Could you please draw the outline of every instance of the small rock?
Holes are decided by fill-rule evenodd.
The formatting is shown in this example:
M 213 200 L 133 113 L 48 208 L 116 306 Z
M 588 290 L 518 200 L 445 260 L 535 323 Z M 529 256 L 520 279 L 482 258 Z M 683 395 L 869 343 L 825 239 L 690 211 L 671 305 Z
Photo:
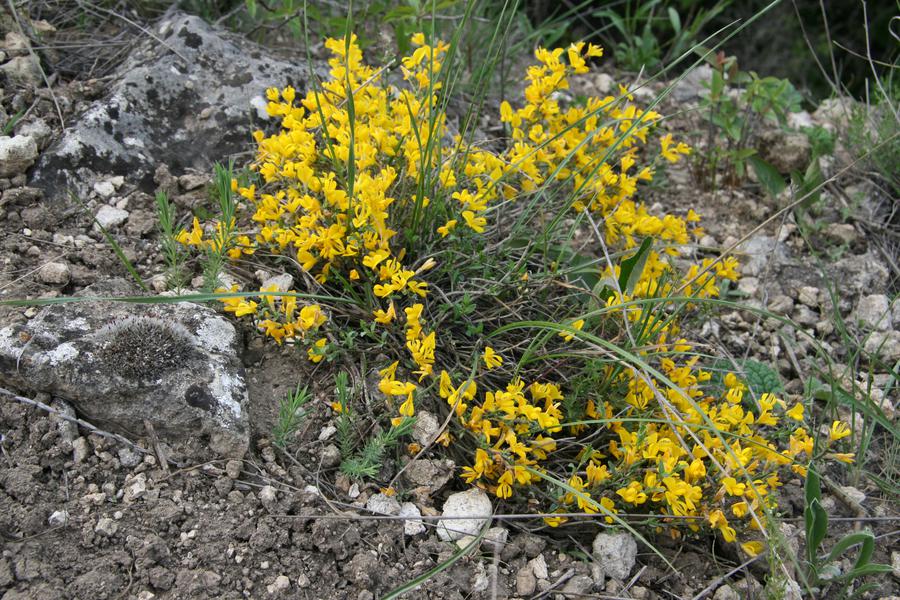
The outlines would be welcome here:
M 797 299 L 800 303 L 812 308 L 818 308 L 818 303 L 819 289 L 811 286 L 802 286 L 798 289 Z
M 892 364 L 900 358 L 900 331 L 888 331 L 886 332 L 876 332 L 868 336 L 864 345 L 865 351 L 870 354 L 875 355 L 888 364 Z
M 404 531 L 405 535 L 414 536 L 425 532 L 426 528 L 421 519 L 421 513 L 414 503 L 406 502 L 401 505 L 398 515 L 407 518 L 404 522 Z
M 126 504 L 129 504 L 145 495 L 147 490 L 146 479 L 146 473 L 140 473 L 134 477 L 131 481 L 125 488 L 123 500 Z
M 337 431 L 336 427 L 332 425 L 328 425 L 322 429 L 318 437 L 318 441 L 326 441 L 332 437 Z
M 328 469 L 337 467 L 341 464 L 342 458 L 339 448 L 333 444 L 329 444 L 323 448 L 321 458 L 323 467 Z
M 526 563 L 537 579 L 541 579 L 545 580 L 549 578 L 548 568 L 544 554 L 540 554 Z
M 401 504 L 394 498 L 381 493 L 380 493 L 372 496 L 366 503 L 366 509 L 374 513 L 384 515 L 399 515 L 401 510 Z
M 783 174 L 789 174 L 794 171 L 803 172 L 809 165 L 812 149 L 810 142 L 807 136 L 803 134 L 786 132 L 779 129 L 764 132 L 760 137 L 760 156 Z
M 708 83 L 712 77 L 712 70 L 710 66 L 704 64 L 690 71 L 679 81 L 675 85 L 672 90 L 672 94 L 674 99 L 679 102 L 687 102 L 695 100 L 705 94 L 706 90 L 704 83 Z
M 412 485 L 416 487 L 426 487 L 433 492 L 438 490 L 451 479 L 455 470 L 455 463 L 449 459 L 419 459 L 410 462 L 406 466 L 403 475 L 406 480 Z
M 105 517 L 101 517 L 96 525 L 94 529 L 95 532 L 106 537 L 112 537 L 118 531 L 118 525 L 113 519 Z
M 529 566 L 527 565 L 519 570 L 516 576 L 516 593 L 520 596 L 530 596 L 536 591 L 537 580 Z
M 418 412 L 416 420 L 412 432 L 412 436 L 414 440 L 424 447 L 433 442 L 440 429 L 440 424 L 436 415 L 430 412 L 422 410 Z
M 71 279 L 71 272 L 68 264 L 63 262 L 50 262 L 41 266 L 38 272 L 38 277 L 43 283 L 63 286 L 68 284 Z
M 854 316 L 856 322 L 867 330 L 871 330 L 886 331 L 892 329 L 892 317 L 889 298 L 882 294 L 874 294 L 861 297 L 855 311 Z
M 270 512 L 277 508 L 277 494 L 275 488 L 270 485 L 265 485 L 259 492 L 259 499 L 265 509 Z
M 727 585 L 721 585 L 716 591 L 713 597 L 713 600 L 741 600 L 740 596 L 731 586 Z
M 866 498 L 866 494 L 858 489 L 854 487 L 850 486 L 841 486 L 841 490 L 846 496 L 848 498 L 858 504 L 862 504 Z
M 637 553 L 637 544 L 633 537 L 626 533 L 611 534 L 599 533 L 593 543 L 593 554 L 600 569 L 604 575 L 616 580 L 625 581 L 635 564 Z
M 811 114 L 807 111 L 803 110 L 803 111 L 789 113 L 787 119 L 789 127 L 796 130 L 800 130 L 804 128 L 810 128 L 814 126 L 814 123 Z
M 43 149 L 49 141 L 52 134 L 51 129 L 43 119 L 34 119 L 36 120 L 16 126 L 16 134 L 32 137 L 35 141 L 39 149 Z
M 88 456 L 90 452 L 87 439 L 83 437 L 79 437 L 73 441 L 72 445 L 73 451 L 73 461 L 77 464 L 82 463 Z
M 492 514 L 492 507 L 490 499 L 484 491 L 477 488 L 472 488 L 464 492 L 459 492 L 449 496 L 443 507 L 442 517 L 466 517 L 462 518 L 444 519 L 438 522 L 437 532 L 439 538 L 443 541 L 453 541 L 467 535 L 476 536 Z
M 577 598 L 585 596 L 590 593 L 593 587 L 593 579 L 586 575 L 577 575 L 568 580 L 561 591 L 562 598 Z
M 11 177 L 22 173 L 33 164 L 38 155 L 38 147 L 33 137 L 22 135 L 18 135 L 14 137 L 0 136 L 0 177 Z
M 239 460 L 230 460 L 226 462 L 225 469 L 226 475 L 231 479 L 238 479 L 240 476 L 242 468 L 242 462 Z
M 283 575 L 279 575 L 274 581 L 273 583 L 267 586 L 267 592 L 270 594 L 277 594 L 282 593 L 290 589 L 291 584 L 290 580 L 287 576 Z
M 209 176 L 205 174 L 188 173 L 177 177 L 178 183 L 183 190 L 190 191 L 197 189 L 205 185 L 209 180 Z
M 117 451 L 118 458 L 120 463 L 123 467 L 130 468 L 136 467 L 143 459 L 142 455 L 134 450 L 126 446 L 120 446 Z
M 779 315 L 786 315 L 790 314 L 794 306 L 794 302 L 790 297 L 780 294 L 771 299 L 767 307 L 769 311 Z
M 285 273 L 273 276 L 268 278 L 262 282 L 262 287 L 267 288 L 275 286 L 276 290 L 282 292 L 286 292 L 292 289 L 294 281 L 293 277 L 290 274 Z
M 825 227 L 823 231 L 824 235 L 829 239 L 836 242 L 849 245 L 855 242 L 860 237 L 855 228 L 852 224 L 842 223 L 832 223 Z
M 489 551 L 495 554 L 501 554 L 507 542 L 509 534 L 508 530 L 500 526 L 492 527 L 486 532 L 482 545 Z
M 895 578 L 900 579 L 900 551 L 893 551 L 891 554 L 891 561 L 892 573 Z
M 152 600 L 157 597 L 150 591 L 145 590 L 138 593 L 135 600 Z
M 100 181 L 93 184 L 93 189 L 101 198 L 106 199 L 112 197 L 116 190 L 114 185 L 109 181 Z
M 8 31 L 5 36 L 2 46 L 8 56 L 12 57 L 17 56 L 24 56 L 29 55 L 30 43 L 27 37 L 16 31 Z
M 0 70 L 4 73 L 9 81 L 19 86 L 38 87 L 43 83 L 41 71 L 38 62 L 35 57 L 29 55 L 14 57 L 6 63 L 0 66 Z
M 756 296 L 759 288 L 759 279 L 755 277 L 742 277 L 738 282 L 738 290 L 750 297 Z
M 128 211 L 107 205 L 102 205 L 95 215 L 97 223 L 105 229 L 109 230 L 122 224 L 128 219 L 130 213 Z
M 57 510 L 50 515 L 48 519 L 48 524 L 51 526 L 63 526 L 67 524 L 69 519 L 68 511 L 64 510 Z

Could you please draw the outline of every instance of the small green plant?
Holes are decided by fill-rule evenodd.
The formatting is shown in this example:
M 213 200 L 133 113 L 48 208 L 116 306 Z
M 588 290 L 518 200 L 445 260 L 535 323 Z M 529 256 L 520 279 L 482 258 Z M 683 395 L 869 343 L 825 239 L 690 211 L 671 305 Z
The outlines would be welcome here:
M 166 284 L 169 289 L 179 290 L 186 284 L 186 277 L 184 271 L 185 254 L 182 246 L 177 242 L 174 224 L 175 218 L 175 208 L 169 201 L 166 192 L 158 192 L 155 199 L 156 203 L 156 215 L 161 236 L 161 242 L 166 264 Z
M 814 586 L 817 597 L 857 598 L 876 586 L 872 582 L 856 586 L 858 580 L 865 576 L 891 572 L 891 566 L 871 562 L 875 544 L 875 537 L 870 531 L 854 532 L 843 537 L 835 543 L 827 556 L 820 556 L 820 550 L 828 532 L 828 515 L 821 503 L 821 486 L 820 477 L 812 465 L 808 469 L 805 484 L 805 500 L 804 519 L 806 538 L 806 552 L 805 559 L 809 583 Z M 847 571 L 843 573 L 838 562 L 847 551 L 859 545 L 854 565 Z M 837 596 L 829 595 L 836 592 Z
M 706 152 L 698 154 L 694 165 L 695 179 L 709 189 L 715 189 L 718 183 L 734 186 L 745 180 L 748 166 L 753 168 L 761 182 L 768 192 L 776 194 L 786 186 L 777 171 L 756 155 L 753 144 L 760 128 L 764 123 L 773 121 L 782 127 L 786 127 L 788 114 L 799 109 L 802 98 L 788 80 L 771 77 L 760 77 L 754 72 L 739 71 L 736 57 L 727 57 L 722 53 L 714 54 L 704 49 L 700 53 L 705 54 L 713 68 L 711 80 L 707 83 L 708 93 L 701 104 L 701 110 L 707 114 Z M 721 146 L 716 143 L 716 133 L 724 132 L 726 141 Z M 719 177 L 720 169 L 724 173 Z
M 304 409 L 310 398 L 307 387 L 300 387 L 299 382 L 297 387 L 283 399 L 280 404 L 277 422 L 273 430 L 273 442 L 279 448 L 284 449 L 288 441 L 298 429 L 308 412 Z
M 349 477 L 357 479 L 376 477 L 382 468 L 386 452 L 397 445 L 401 437 L 409 435 L 415 422 L 415 417 L 403 417 L 393 420 L 390 428 L 369 437 L 358 451 L 359 439 L 355 431 L 356 416 L 350 405 L 350 394 L 347 373 L 339 372 L 336 376 L 336 392 L 337 400 L 334 406 L 338 413 L 336 424 L 339 447 L 342 458 L 340 470 Z

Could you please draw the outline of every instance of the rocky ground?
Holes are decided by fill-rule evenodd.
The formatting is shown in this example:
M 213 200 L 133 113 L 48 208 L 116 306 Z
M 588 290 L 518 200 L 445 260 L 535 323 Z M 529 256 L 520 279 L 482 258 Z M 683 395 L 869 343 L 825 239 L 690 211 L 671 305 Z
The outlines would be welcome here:
M 443 563 L 458 550 L 454 530 L 477 531 L 482 521 L 438 521 L 437 517 L 485 508 L 486 497 L 463 490 L 450 462 L 428 454 L 405 469 L 403 483 L 416 501 L 402 503 L 339 475 L 331 408 L 331 374 L 310 367 L 301 355 L 269 346 L 213 314 L 208 325 L 177 312 L 187 305 L 156 305 L 146 330 L 164 329 L 166 339 L 150 349 L 173 356 L 169 383 L 195 412 L 165 404 L 150 385 L 135 383 L 133 396 L 144 403 L 140 412 L 110 411 L 92 404 L 119 383 L 100 384 L 77 356 L 97 340 L 78 328 L 145 314 L 100 303 L 47 308 L 0 307 L 0 383 L 11 392 L 0 399 L 0 589 L 3 600 L 58 598 L 247 598 L 374 599 Z M 291 82 L 301 88 L 309 72 L 274 51 L 259 47 L 177 12 L 152 26 L 152 36 L 132 31 L 139 44 L 106 72 L 51 77 L 49 88 L 28 39 L 10 20 L 0 54 L 4 83 L 0 123 L 21 116 L 0 140 L 0 299 L 129 294 L 127 272 L 99 227 L 109 232 L 138 271 L 158 292 L 164 289 L 152 193 L 165 190 L 182 215 L 206 203 L 212 161 L 245 156 L 262 89 Z M 743 277 L 731 297 L 795 320 L 840 364 L 849 365 L 847 389 L 858 383 L 891 423 L 897 394 L 890 369 L 900 358 L 900 303 L 890 304 L 897 291 L 896 255 L 881 233 L 895 217 L 891 200 L 858 171 L 841 171 L 851 160 L 842 150 L 823 161 L 828 175 L 841 174 L 830 186 L 809 242 L 788 215 L 755 232 L 753 228 L 791 201 L 789 197 L 769 198 L 753 187 L 698 192 L 687 169 L 670 171 L 666 186 L 653 189 L 649 201 L 703 214 L 707 235 L 701 245 L 719 248 L 741 243 Z M 735 557 L 725 554 L 714 560 L 709 548 L 654 539 L 677 568 L 673 571 L 630 537 L 583 522 L 551 531 L 540 521 L 497 518 L 482 545 L 430 579 L 406 598 L 763 598 L 764 559 L 732 573 Z M 776 365 L 790 394 L 799 394 L 820 360 L 808 338 L 776 321 L 734 309 L 708 317 L 701 333 L 719 351 Z M 900 590 L 894 526 L 897 508 L 873 482 L 833 472 L 841 488 L 828 491 L 826 501 L 831 517 L 875 517 L 870 526 L 883 537 L 875 559 L 896 564 L 894 576 L 880 580 L 872 598 L 890 597 Z M 301 379 L 316 391 L 291 457 L 275 450 L 270 440 L 279 401 Z M 810 160 L 805 138 L 776 138 L 763 151 L 786 172 Z M 795 480 L 784 487 L 785 536 L 796 540 L 803 493 Z M 896 451 L 888 438 L 875 436 L 869 470 L 894 478 L 896 467 L 880 461 Z M 678 86 L 662 112 L 673 112 L 697 100 L 700 83 L 688 80 Z M 795 116 L 826 127 L 840 127 L 841 103 Z M 148 358 L 116 355 L 109 361 L 120 375 Z M 217 327 L 230 341 L 203 348 L 203 327 Z M 233 276 L 258 283 L 273 275 L 248 266 Z M 699 129 L 696 113 L 687 112 L 675 125 L 687 133 Z M 612 81 L 603 73 L 586 82 L 601 93 Z M 881 363 L 865 360 L 847 340 L 882 357 Z M 189 366 L 191 358 L 222 367 L 209 372 Z M 218 457 L 188 442 L 193 439 L 219 450 Z M 136 444 L 102 435 L 114 429 Z M 835 311 L 847 322 L 848 331 L 836 327 Z

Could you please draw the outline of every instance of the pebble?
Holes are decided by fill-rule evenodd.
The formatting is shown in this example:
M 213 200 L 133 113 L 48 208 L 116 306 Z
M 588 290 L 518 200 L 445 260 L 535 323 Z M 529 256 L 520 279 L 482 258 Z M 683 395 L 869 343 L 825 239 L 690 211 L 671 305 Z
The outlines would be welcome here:
M 868 330 L 889 331 L 892 327 L 892 317 L 890 307 L 890 302 L 886 295 L 880 294 L 874 294 L 861 297 L 857 305 L 854 315 L 854 320 L 860 325 Z
M 83 437 L 79 437 L 72 442 L 73 455 L 73 459 L 76 464 L 82 463 L 88 456 L 90 452 L 87 439 Z
M 528 565 L 519 570 L 516 576 L 516 593 L 520 596 L 531 596 L 536 590 L 537 581 L 531 569 L 530 569 Z
M 326 441 L 332 437 L 337 431 L 336 427 L 332 425 L 328 425 L 322 429 L 318 437 L 318 441 Z
M 112 537 L 118 531 L 118 524 L 113 519 L 106 517 L 101 517 L 96 525 L 94 529 L 95 532 L 106 537 Z
M 838 223 L 831 223 L 824 230 L 824 235 L 831 240 L 841 243 L 849 245 L 856 241 L 860 237 L 855 228 L 852 224 Z
M 238 460 L 228 460 L 225 466 L 225 471 L 227 476 L 232 479 L 238 479 L 240 476 L 242 468 L 242 463 Z
M 508 539 L 509 533 L 507 529 L 501 526 L 491 527 L 486 533 L 482 545 L 485 547 L 491 552 L 499 555 L 503 550 L 506 545 Z
M 437 416 L 430 412 L 426 411 L 419 411 L 412 432 L 412 436 L 414 440 L 424 447 L 433 442 L 439 431 L 440 425 Z
M 616 580 L 623 581 L 628 577 L 636 562 L 637 550 L 637 544 L 635 540 L 630 534 L 624 533 L 613 534 L 599 533 L 593 543 L 593 553 L 596 565 L 604 575 Z
M 147 490 L 146 479 L 146 473 L 140 473 L 134 477 L 128 485 L 126 485 L 124 492 L 123 501 L 127 504 L 132 502 L 144 496 Z
M 37 143 L 32 137 L 24 135 L 18 135 L 13 137 L 7 136 L 0 136 L 0 177 L 9 177 L 21 174 L 33 164 L 38 155 Z
M 818 304 L 819 289 L 811 286 L 801 286 L 798 291 L 797 296 L 797 300 L 802 304 L 811 308 L 817 308 L 819 303 Z
M 63 262 L 50 262 L 41 266 L 38 272 L 38 277 L 43 283 L 63 286 L 68 284 L 71 279 L 71 271 L 68 264 Z
M 109 181 L 100 181 L 93 184 L 93 189 L 101 198 L 106 199 L 110 198 L 115 192 L 115 186 Z
M 105 229 L 116 227 L 124 223 L 128 218 L 130 213 L 128 211 L 103 204 L 97 212 L 95 216 L 97 223 Z
M 261 287 L 268 288 L 275 286 L 276 290 L 282 292 L 286 292 L 292 289 L 294 282 L 293 278 L 290 274 L 284 273 L 270 277 L 269 277 L 263 281 Z
M 68 511 L 64 510 L 57 510 L 50 515 L 48 519 L 48 524 L 51 526 L 62 526 L 67 524 L 69 519 Z
M 460 492 L 450 495 L 443 506 L 442 517 L 468 517 L 461 519 L 457 518 L 438 521 L 437 531 L 439 539 L 443 541 L 454 541 L 466 536 L 476 536 L 492 514 L 492 507 L 490 499 L 484 491 L 478 488 L 472 488 L 464 492 Z
M 322 466 L 327 469 L 334 468 L 340 465 L 342 458 L 339 448 L 333 444 L 329 444 L 323 448 L 321 457 L 322 461 Z
M 892 573 L 895 578 L 900 579 L 900 551 L 893 551 L 891 554 L 891 561 Z
M 142 455 L 136 451 L 126 446 L 120 446 L 117 451 L 118 458 L 120 463 L 123 467 L 130 468 L 136 467 L 142 460 Z
M 531 570 L 537 579 L 549 579 L 548 567 L 545 558 L 543 554 L 539 554 L 538 556 L 528 561 L 527 565 Z
M 267 590 L 269 594 L 276 594 L 284 592 L 290 589 L 291 584 L 290 580 L 287 576 L 283 575 L 279 575 L 274 581 L 273 583 L 267 586 Z
M 270 485 L 265 485 L 259 492 L 259 497 L 260 501 L 266 509 L 267 511 L 272 512 L 277 508 L 277 494 L 275 488 Z
M 864 349 L 868 354 L 876 355 L 889 364 L 891 364 L 900 358 L 900 332 L 896 331 L 888 331 L 884 332 L 877 332 L 868 336 L 864 345 Z
M 414 504 L 410 502 L 406 502 L 401 505 L 398 515 L 407 518 L 404 522 L 404 535 L 413 536 L 426 532 L 426 528 L 422 520 L 416 517 L 421 517 L 421 513 L 418 507 Z
M 577 598 L 585 596 L 591 592 L 594 582 L 592 578 L 586 575 L 577 575 L 568 580 L 558 596 L 564 598 Z
M 39 148 L 44 148 L 49 141 L 52 134 L 52 130 L 43 119 L 36 119 L 36 120 L 20 125 L 16 127 L 16 133 L 34 138 L 36 143 Z
M 395 498 L 381 493 L 372 496 L 366 503 L 366 509 L 373 512 L 373 513 L 385 515 L 398 515 L 401 511 L 401 505 Z

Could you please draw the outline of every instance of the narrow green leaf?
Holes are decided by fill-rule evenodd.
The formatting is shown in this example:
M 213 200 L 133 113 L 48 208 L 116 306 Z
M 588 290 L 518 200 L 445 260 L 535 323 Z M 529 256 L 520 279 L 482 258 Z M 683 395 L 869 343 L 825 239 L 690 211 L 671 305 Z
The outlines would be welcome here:
M 652 243 L 652 237 L 647 237 L 643 241 L 636 253 L 621 262 L 619 281 L 619 287 L 624 293 L 631 294 L 642 273 L 647 260 Z
M 835 544 L 825 561 L 827 563 L 835 561 L 847 550 L 855 545 L 864 543 L 865 540 L 872 540 L 874 536 L 869 532 L 859 532 L 846 535 Z

